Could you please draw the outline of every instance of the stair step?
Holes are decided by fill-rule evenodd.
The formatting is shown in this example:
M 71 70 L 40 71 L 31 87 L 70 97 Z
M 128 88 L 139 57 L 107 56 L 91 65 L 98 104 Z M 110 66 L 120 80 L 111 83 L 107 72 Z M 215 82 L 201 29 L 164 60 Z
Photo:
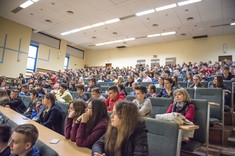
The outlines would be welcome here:
M 224 156 L 234 156 L 235 154 L 235 152 L 234 151 L 222 150 L 221 151 L 221 155 Z
M 235 136 L 232 136 L 228 137 L 227 142 L 228 140 L 228 145 L 231 147 L 235 147 Z

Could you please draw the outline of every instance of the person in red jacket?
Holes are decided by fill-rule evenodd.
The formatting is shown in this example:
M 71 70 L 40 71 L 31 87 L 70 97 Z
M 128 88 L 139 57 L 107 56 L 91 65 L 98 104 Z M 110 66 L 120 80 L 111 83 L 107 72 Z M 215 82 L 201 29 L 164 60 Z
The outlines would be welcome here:
M 105 102 L 107 106 L 107 110 L 109 111 L 113 111 L 113 109 L 115 102 L 122 100 L 125 100 L 125 96 L 123 92 L 120 92 L 119 94 L 118 89 L 116 86 L 112 86 L 108 88 L 108 97 L 105 101 Z
M 193 104 L 191 104 L 190 105 L 191 101 L 190 97 L 187 91 L 183 88 L 179 89 L 178 89 L 174 91 L 174 103 L 170 105 L 166 113 L 176 112 L 180 113 L 184 116 L 185 116 L 186 119 L 192 122 L 193 122 L 195 113 L 195 108 Z

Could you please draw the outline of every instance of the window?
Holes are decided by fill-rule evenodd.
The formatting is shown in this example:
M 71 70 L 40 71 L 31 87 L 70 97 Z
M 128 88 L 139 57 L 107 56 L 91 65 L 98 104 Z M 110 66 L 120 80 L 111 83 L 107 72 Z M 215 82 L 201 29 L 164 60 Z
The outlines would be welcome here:
M 64 69 L 68 69 L 69 61 L 69 56 L 65 56 L 64 67 Z
M 176 57 L 169 57 L 171 58 L 166 58 L 165 61 L 165 65 L 175 65 L 176 63 Z
M 137 60 L 137 65 L 145 66 L 145 64 L 146 60 L 142 59 L 144 60 Z
M 35 72 L 36 66 L 37 54 L 38 50 L 38 46 L 31 44 L 29 47 L 28 57 L 27 64 L 27 70 L 29 70 Z
M 156 67 L 160 65 L 160 59 L 151 59 L 151 68 L 152 68 Z

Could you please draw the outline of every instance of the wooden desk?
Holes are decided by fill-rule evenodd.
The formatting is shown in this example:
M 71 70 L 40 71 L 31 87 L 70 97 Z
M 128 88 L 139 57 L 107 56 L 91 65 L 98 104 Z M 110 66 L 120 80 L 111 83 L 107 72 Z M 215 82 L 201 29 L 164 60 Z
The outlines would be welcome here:
M 70 141 L 70 140 L 65 139 L 65 137 L 51 130 L 46 127 L 41 125 L 38 123 L 34 121 L 29 119 L 25 120 L 21 117 L 25 117 L 24 116 L 20 114 L 9 108 L 7 108 L 0 106 L 0 111 L 11 120 L 18 124 L 18 125 L 23 124 L 32 124 L 36 126 L 39 132 L 39 137 L 38 139 L 48 146 L 54 150 L 61 156 L 90 156 L 91 154 L 91 150 L 87 148 L 85 148 L 77 147 L 75 143 Z M 60 141 L 56 144 L 50 144 L 49 141 L 53 139 L 60 139 Z
M 209 102 L 207 103 L 211 106 L 220 106 L 220 104 L 218 103 L 213 102 Z
M 183 130 L 192 130 L 199 129 L 199 126 L 197 125 L 179 125 L 179 128 Z

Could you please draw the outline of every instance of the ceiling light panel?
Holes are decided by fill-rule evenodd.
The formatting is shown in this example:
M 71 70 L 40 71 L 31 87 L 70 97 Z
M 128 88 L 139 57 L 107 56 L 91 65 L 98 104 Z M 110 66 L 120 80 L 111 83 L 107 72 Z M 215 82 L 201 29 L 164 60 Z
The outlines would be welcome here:
M 177 6 L 174 2 L 174 4 L 167 5 L 160 7 L 154 9 L 157 11 L 161 11 L 165 10 L 176 7 Z
M 119 22 L 121 20 L 118 18 L 114 18 L 116 19 L 113 19 L 105 21 L 106 24 L 111 24 L 112 23 Z
M 27 1 L 20 5 L 21 8 L 27 8 L 29 6 L 33 4 L 34 3 L 30 0 Z
M 188 0 L 184 1 L 177 3 L 179 7 L 180 6 L 181 6 L 190 4 L 202 1 L 200 0 Z
M 234 26 L 235 24 L 235 23 L 231 23 L 230 25 Z
M 146 15 L 152 13 L 156 12 L 155 11 L 154 9 L 150 9 L 150 10 L 143 11 L 135 14 L 137 15 L 135 16 L 139 16 Z
M 159 34 L 155 34 L 151 35 L 146 36 L 148 37 L 156 37 L 161 35 Z
M 106 24 L 104 22 L 100 22 L 100 23 L 93 24 L 92 27 L 98 27 Z
M 172 35 L 177 33 L 173 31 L 174 32 L 171 32 L 161 33 L 161 36 Z

